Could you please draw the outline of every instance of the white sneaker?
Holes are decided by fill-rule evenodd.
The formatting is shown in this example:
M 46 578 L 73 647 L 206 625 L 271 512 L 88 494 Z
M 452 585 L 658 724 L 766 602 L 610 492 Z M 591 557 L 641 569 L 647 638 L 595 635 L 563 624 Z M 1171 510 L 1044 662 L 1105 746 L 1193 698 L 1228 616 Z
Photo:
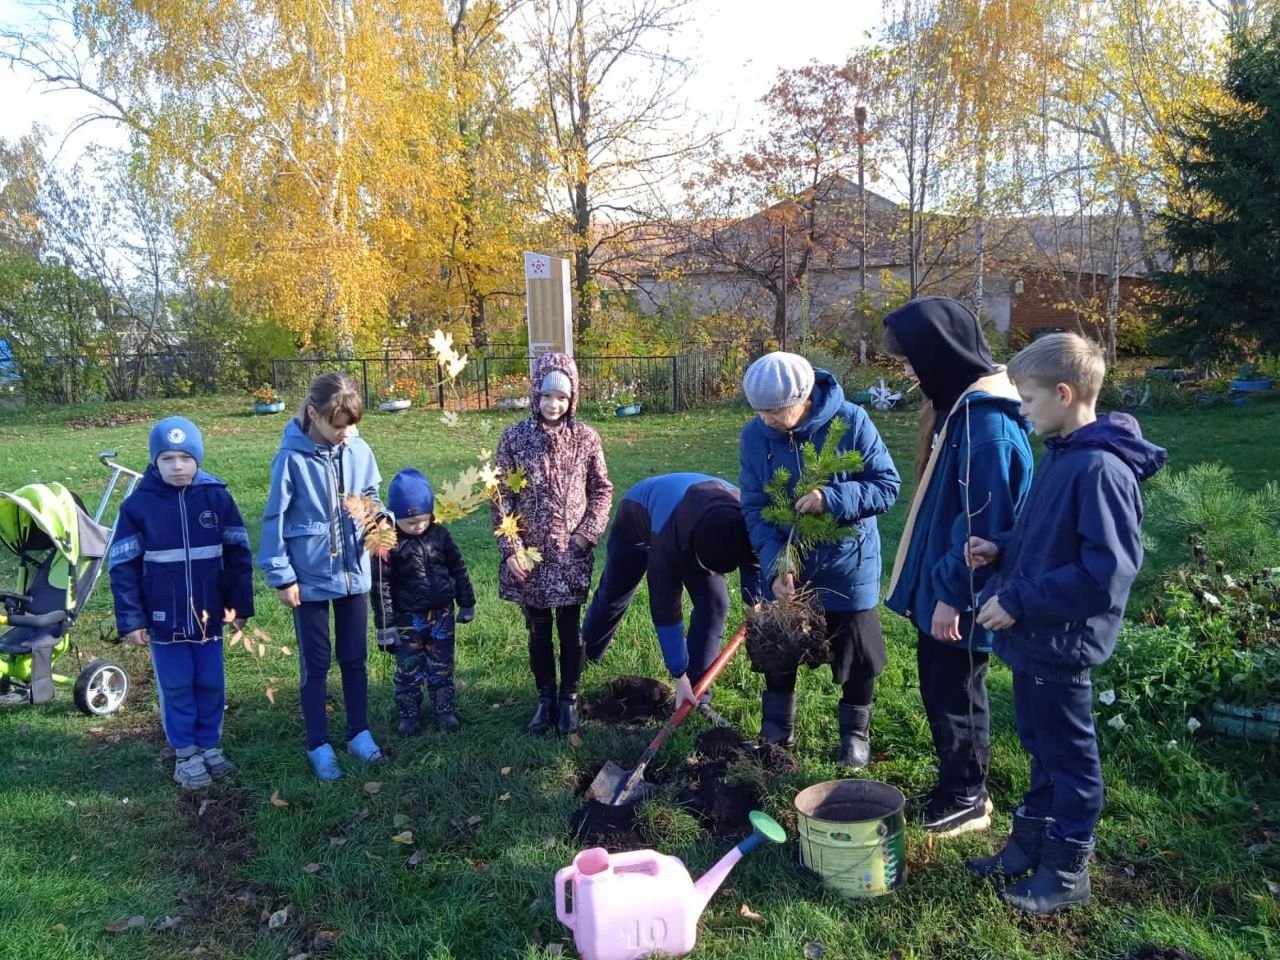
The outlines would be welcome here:
M 194 790 L 206 787 L 212 784 L 212 779 L 201 754 L 198 753 L 186 758 L 180 758 L 175 762 L 174 779 L 184 790 Z

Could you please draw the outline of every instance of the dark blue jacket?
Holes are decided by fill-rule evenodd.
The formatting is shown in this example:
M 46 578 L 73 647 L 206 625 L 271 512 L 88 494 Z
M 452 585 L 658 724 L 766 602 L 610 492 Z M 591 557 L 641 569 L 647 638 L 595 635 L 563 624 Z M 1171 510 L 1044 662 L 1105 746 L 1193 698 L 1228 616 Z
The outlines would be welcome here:
M 647 551 L 646 581 L 648 586 L 651 615 L 667 665 L 687 663 L 682 600 L 686 583 L 722 576 L 702 568 L 697 562 L 692 545 L 693 529 L 709 509 L 729 503 L 737 509 L 740 499 L 738 488 L 719 478 L 701 473 L 679 473 L 654 476 L 641 481 L 625 492 L 610 538 L 620 537 L 628 545 Z M 739 569 L 741 594 L 744 604 L 751 604 L 759 594 L 759 572 L 755 556 L 748 551 Z M 678 676 L 684 669 L 672 673 Z
M 1144 559 L 1140 530 L 1143 508 L 1139 484 L 1157 472 L 1167 460 L 1167 451 L 1144 440 L 1136 419 L 1124 413 L 1110 413 L 1062 438 L 1050 438 L 1036 472 L 1028 504 L 1009 534 L 994 539 L 1001 549 L 997 572 L 983 596 L 995 595 L 1016 624 L 995 634 L 995 652 L 1014 668 L 1048 680 L 1064 681 L 1081 676 L 1111 656 L 1131 587 Z
M 263 517 L 259 562 L 271 587 L 276 590 L 298 583 L 302 601 L 327 600 L 366 593 L 371 589 L 370 566 L 362 535 L 341 503 L 347 493 L 361 493 L 379 502 L 380 475 L 371 449 L 363 439 L 355 435 L 339 446 L 318 443 L 310 438 L 296 419 L 289 420 L 284 430 L 280 448 L 272 464 L 271 484 Z
M 245 526 L 223 480 L 199 470 L 189 486 L 180 488 L 165 483 L 154 466 L 148 467 L 136 491 L 123 502 L 109 557 L 110 575 L 118 631 L 122 634 L 148 628 L 153 643 L 220 637 L 225 610 L 233 610 L 239 619 L 253 616 L 252 555 Z
M 843 524 L 858 524 L 861 535 L 818 547 L 804 560 L 796 582 L 816 589 L 821 604 L 827 610 L 856 611 L 874 608 L 879 601 L 881 566 L 880 542 L 875 516 L 892 508 L 900 485 L 899 475 L 876 427 L 861 408 L 845 400 L 841 386 L 829 372 L 817 368 L 810 415 L 792 431 L 782 433 L 767 426 L 758 416 L 748 422 L 740 436 L 740 485 L 743 514 L 760 562 L 763 595 L 771 600 L 776 560 L 786 541 L 788 531 L 763 520 L 759 513 L 769 504 L 764 489 L 778 468 L 786 467 L 794 482 L 802 470 L 800 447 L 810 439 L 820 450 L 834 418 L 839 417 L 850 424 L 839 445 L 842 451 L 857 449 L 864 459 L 862 472 L 839 476 L 823 488 L 827 512 Z
M 988 567 L 972 571 L 972 586 L 964 550 L 969 534 L 987 539 L 1010 529 L 1026 501 L 1032 480 L 1033 460 L 1026 423 L 1019 415 L 1019 401 L 1002 371 L 976 383 L 978 389 L 963 395 L 938 436 L 931 468 L 917 490 L 899 549 L 886 606 L 910 619 L 926 636 L 930 636 L 934 609 L 939 600 L 961 611 L 960 631 L 964 641 L 948 646 L 968 646 L 971 636 L 974 650 L 991 651 L 992 633 L 973 623 L 974 601 L 992 574 Z M 1010 396 L 992 395 L 982 386 Z

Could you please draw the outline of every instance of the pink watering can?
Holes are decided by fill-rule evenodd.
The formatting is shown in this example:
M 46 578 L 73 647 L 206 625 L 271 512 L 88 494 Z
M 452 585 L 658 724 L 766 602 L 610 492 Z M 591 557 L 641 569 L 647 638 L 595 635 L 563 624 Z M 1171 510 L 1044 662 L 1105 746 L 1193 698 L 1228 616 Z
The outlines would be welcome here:
M 648 850 L 611 854 L 599 847 L 579 852 L 571 865 L 558 871 L 555 878 L 557 918 L 574 932 L 575 945 L 583 960 L 635 960 L 655 954 L 682 956 L 692 951 L 696 943 L 697 923 L 708 902 L 738 861 L 765 840 L 782 844 L 787 836 L 779 824 L 761 811 L 752 811 L 749 816 L 754 831 L 695 882 L 679 858 Z M 566 903 L 566 889 L 572 886 L 571 903 Z

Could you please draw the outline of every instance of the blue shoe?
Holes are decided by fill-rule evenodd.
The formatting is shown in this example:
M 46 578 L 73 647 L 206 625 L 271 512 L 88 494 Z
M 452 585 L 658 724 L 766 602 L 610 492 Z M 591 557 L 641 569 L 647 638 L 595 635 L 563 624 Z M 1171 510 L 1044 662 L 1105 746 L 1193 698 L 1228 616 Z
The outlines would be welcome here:
M 348 751 L 364 762 L 373 762 L 382 760 L 383 756 L 367 728 L 346 743 Z
M 314 749 L 307 751 L 308 757 L 318 778 L 323 781 L 330 781 L 338 779 L 343 775 L 338 763 L 335 752 L 331 744 L 326 743 Z

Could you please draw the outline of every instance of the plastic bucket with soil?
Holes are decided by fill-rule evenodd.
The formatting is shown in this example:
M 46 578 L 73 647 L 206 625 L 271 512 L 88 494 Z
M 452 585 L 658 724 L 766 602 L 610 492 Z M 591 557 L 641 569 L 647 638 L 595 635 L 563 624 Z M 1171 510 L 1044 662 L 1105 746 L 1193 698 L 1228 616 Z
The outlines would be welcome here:
M 801 791 L 795 798 L 801 864 L 818 875 L 830 889 L 848 898 L 876 897 L 890 892 L 905 881 L 907 872 L 903 794 L 891 785 L 876 781 L 851 779 L 822 782 Z

